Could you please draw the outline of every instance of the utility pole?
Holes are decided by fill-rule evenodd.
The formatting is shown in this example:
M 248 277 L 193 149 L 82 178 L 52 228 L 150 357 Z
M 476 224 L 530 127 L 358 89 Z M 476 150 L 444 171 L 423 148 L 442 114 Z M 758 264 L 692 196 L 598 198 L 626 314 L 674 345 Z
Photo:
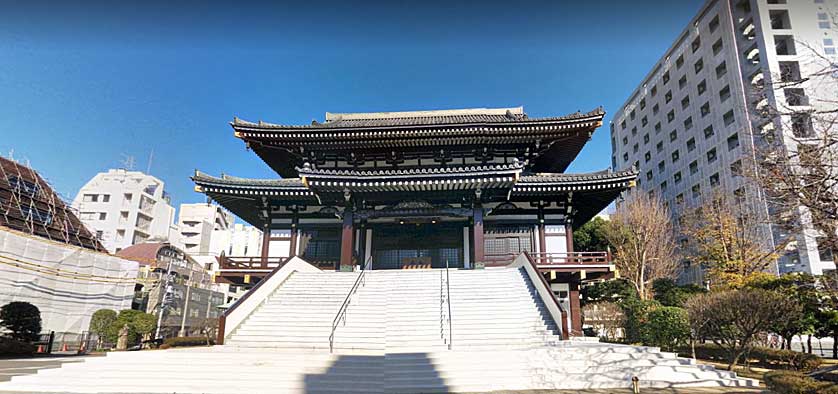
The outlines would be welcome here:
M 182 310 L 182 319 L 180 329 L 178 336 L 181 337 L 185 336 L 185 323 L 188 312 L 188 308 L 190 300 L 190 296 L 191 288 L 192 287 L 187 284 L 186 298 L 184 302 L 184 306 Z
M 173 288 L 171 284 L 171 266 L 172 262 L 170 257 L 167 266 L 164 292 L 161 300 L 158 306 L 158 318 L 155 336 L 155 339 L 159 339 L 161 338 L 160 334 L 164 311 L 169 305 L 173 297 Z

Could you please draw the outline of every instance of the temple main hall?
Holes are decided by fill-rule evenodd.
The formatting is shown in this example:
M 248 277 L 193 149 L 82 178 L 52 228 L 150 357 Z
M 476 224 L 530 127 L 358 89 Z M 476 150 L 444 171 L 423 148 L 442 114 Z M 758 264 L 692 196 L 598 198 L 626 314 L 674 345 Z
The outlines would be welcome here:
M 372 113 L 326 113 L 325 120 L 302 125 L 289 125 L 233 119 L 233 134 L 278 174 L 274 179 L 252 179 L 223 175 L 217 178 L 197 171 L 193 178 L 197 189 L 251 224 L 264 230 L 262 259 L 221 257 L 219 281 L 251 285 L 295 255 L 322 269 L 357 270 L 368 265 L 373 270 L 439 268 L 477 269 L 506 265 L 523 252 L 534 258 L 569 315 L 572 334 L 580 334 L 579 283 L 615 275 L 608 251 L 574 252 L 573 231 L 605 208 L 635 181 L 635 171 L 570 174 L 564 172 L 603 122 L 604 110 L 550 117 L 532 118 L 520 107 Z

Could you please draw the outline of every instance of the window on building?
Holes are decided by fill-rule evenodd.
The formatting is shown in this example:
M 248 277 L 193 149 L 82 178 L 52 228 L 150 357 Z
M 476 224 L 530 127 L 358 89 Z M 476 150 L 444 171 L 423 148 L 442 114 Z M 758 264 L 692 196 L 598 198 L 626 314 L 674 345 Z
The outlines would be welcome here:
M 774 36 L 775 46 L 775 51 L 777 55 L 786 56 L 792 55 L 796 55 L 796 50 L 793 36 L 787 35 L 778 35 Z
M 649 162 L 651 159 L 651 153 L 647 151 L 644 156 L 645 162 Z
M 684 203 L 684 195 L 681 193 L 675 197 L 676 204 L 678 204 L 680 205 Z
M 639 150 L 639 146 L 636 142 L 633 146 L 633 153 L 637 153 Z
M 704 117 L 710 114 L 710 104 L 711 103 L 707 102 L 706 103 L 702 105 L 700 109 L 701 115 L 703 117 Z
M 723 47 L 723 40 L 724 39 L 720 38 L 713 44 L 712 48 L 714 56 L 715 55 L 717 55 L 722 51 Z
M 658 142 L 656 146 L 656 149 L 658 153 L 662 152 L 664 147 L 663 142 Z
M 641 126 L 643 127 L 647 126 L 648 122 L 648 119 L 645 115 L 641 120 Z
M 662 79 L 664 84 L 668 83 L 670 79 L 670 75 L 668 71 L 663 74 Z
M 655 97 L 657 93 L 657 86 L 655 85 L 654 84 L 650 90 L 650 93 L 652 97 Z
M 693 121 L 691 116 L 686 119 L 685 119 L 683 123 L 685 128 L 685 130 L 690 130 L 693 126 Z
M 640 100 L 639 105 L 641 110 L 645 109 L 646 105 L 646 102 L 645 98 Z
M 689 153 L 696 149 L 696 143 L 695 138 L 691 138 L 687 141 L 686 145 Z
M 665 171 L 665 163 L 664 161 L 660 161 L 658 164 L 658 169 L 660 173 L 666 172 Z
M 708 163 L 713 163 L 717 158 L 717 153 L 715 148 L 711 148 L 706 154 Z
M 780 78 L 782 82 L 796 82 L 801 80 L 801 75 L 800 70 L 799 63 L 794 61 L 789 61 L 785 62 L 779 62 Z
M 693 199 L 694 198 L 699 198 L 701 195 L 701 191 L 700 184 L 695 184 L 697 185 L 693 185 L 691 189 Z
M 791 29 L 790 20 L 788 10 L 770 10 L 769 13 L 770 24 L 772 29 Z
M 704 129 L 704 134 L 706 140 L 714 135 L 714 130 L 712 126 L 712 124 Z
M 741 160 L 736 161 L 730 165 L 731 174 L 735 176 L 741 176 L 742 174 L 742 164 Z
M 668 112 L 667 117 L 668 122 L 672 122 L 675 118 L 675 114 L 674 110 L 672 110 Z
M 724 102 L 729 99 L 731 95 L 731 91 L 729 85 L 727 85 L 719 92 L 720 100 L 720 102 Z
M 770 4 L 785 4 L 788 2 L 785 0 L 767 0 L 767 3 Z M 818 2 L 816 1 L 815 1 L 816 3 Z
M 672 98 L 672 94 L 671 90 L 669 91 L 667 91 L 665 95 L 665 103 L 667 103 L 671 102 Z
M 682 109 L 686 109 L 688 108 L 690 103 L 690 99 L 689 96 L 685 96 L 681 101 L 681 103 Z
M 652 180 L 653 176 L 653 174 L 651 170 L 646 172 L 646 179 L 648 180 Z
M 105 194 L 103 195 L 102 196 L 102 202 L 107 202 L 105 203 L 109 202 L 110 198 L 110 196 L 111 195 Z
M 635 110 L 631 110 L 630 113 L 630 119 L 633 120 L 634 120 L 636 115 Z
M 100 212 L 98 218 L 101 222 L 102 221 L 106 220 L 107 216 L 107 213 L 105 212 Z
M 672 152 L 671 157 L 673 163 L 677 162 L 678 161 L 680 157 L 679 152 L 680 151 L 676 150 Z
M 710 21 L 708 24 L 708 27 L 711 33 L 715 32 L 715 30 L 719 27 L 720 23 L 719 16 L 715 15 Z
M 735 119 L 733 110 L 730 110 L 724 114 L 723 117 L 723 121 L 725 126 L 729 126 L 735 122 Z
M 675 183 L 677 184 L 681 182 L 682 178 L 681 172 L 679 171 L 675 173 L 673 177 Z
M 819 28 L 824 29 L 830 29 L 831 27 L 831 25 L 829 21 L 819 21 L 818 24 Z
M 628 154 L 627 152 L 623 154 L 623 158 L 624 162 L 627 162 L 628 160 Z
M 784 89 L 784 93 L 786 101 L 789 106 L 805 106 L 809 105 L 809 100 L 805 93 L 804 89 L 800 88 L 788 88 Z
M 667 188 L 667 183 L 668 182 L 665 181 L 661 182 L 660 187 L 661 192 L 665 192 Z
M 650 139 L 650 135 L 647 133 L 646 133 L 643 138 L 644 145 L 649 143 Z
M 714 173 L 716 174 L 711 175 L 709 179 L 711 187 L 715 187 L 719 185 L 720 184 L 720 180 L 719 173 Z
M 679 69 L 683 66 L 684 62 L 684 58 L 682 53 L 676 60 L 676 68 Z
M 704 64 L 702 59 L 699 59 L 694 65 L 694 69 L 696 74 L 698 74 L 703 68 Z
M 813 136 L 812 122 L 809 113 L 794 113 L 791 117 L 793 135 L 798 138 L 809 138 Z
M 693 53 L 694 53 L 700 49 L 701 43 L 700 37 L 696 37 L 696 38 L 691 44 L 691 48 Z
M 637 127 L 633 127 L 631 131 L 632 136 L 636 136 L 637 132 Z
M 98 200 L 98 195 L 94 194 L 84 194 L 83 197 L 83 202 L 97 202 Z
M 722 78 L 727 72 L 726 66 L 726 62 L 723 62 L 717 66 L 715 70 L 717 78 Z
M 679 89 L 683 89 L 687 84 L 687 77 L 688 76 L 684 75 L 679 79 Z
M 739 142 L 738 133 L 735 133 L 728 137 L 727 141 L 728 149 L 731 150 L 735 149 L 735 148 L 739 147 Z
M 660 132 L 662 128 L 661 124 L 659 121 L 654 127 L 656 134 Z
M 96 233 L 96 238 L 99 240 L 103 240 L 103 230 L 97 230 Z
M 621 129 L 624 130 L 625 130 L 627 126 L 626 121 L 623 120 L 621 123 Z
M 702 80 L 697 86 L 697 90 L 698 94 L 699 95 L 703 94 L 706 90 L 707 89 L 706 80 Z
M 18 194 L 23 194 L 34 197 L 38 195 L 40 191 L 40 187 L 36 184 L 32 182 L 26 180 L 14 175 L 8 175 L 7 180 L 12 191 Z
M 689 166 L 690 174 L 693 175 L 697 173 L 698 171 L 698 161 L 694 161 L 689 164 Z
M 130 193 L 125 193 L 123 196 L 124 200 L 127 202 L 131 202 L 133 197 L 134 196 Z
M 623 145 L 627 145 L 628 141 L 628 137 L 626 136 L 625 135 L 622 139 L 622 141 Z
M 672 130 L 669 135 L 670 139 L 671 142 L 676 140 L 677 138 L 677 130 Z

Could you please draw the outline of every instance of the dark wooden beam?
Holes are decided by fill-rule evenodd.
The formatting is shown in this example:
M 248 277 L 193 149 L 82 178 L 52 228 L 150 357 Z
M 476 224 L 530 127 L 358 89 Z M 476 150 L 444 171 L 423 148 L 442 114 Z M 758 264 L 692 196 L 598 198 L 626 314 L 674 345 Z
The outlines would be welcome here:
M 473 228 L 473 237 L 474 243 L 473 247 L 474 251 L 474 262 L 477 263 L 484 262 L 484 237 L 483 214 L 483 207 L 479 204 L 475 204 L 473 211 L 473 217 L 474 221 Z
M 569 217 L 565 225 L 566 234 L 567 250 L 568 253 L 573 253 L 574 251 L 573 234 L 572 224 L 570 220 L 570 218 Z
M 344 210 L 341 243 L 341 252 L 339 265 L 335 270 L 340 270 L 340 265 L 352 265 L 352 260 L 354 247 L 353 238 L 354 237 L 353 214 L 350 207 L 348 207 Z
M 540 205 L 538 209 L 538 230 L 539 244 L 540 248 L 539 248 L 538 252 L 545 253 L 547 252 L 546 243 L 546 236 L 544 215 L 544 211 L 543 206 Z
M 569 297 L 571 321 L 571 335 L 578 336 L 582 336 L 582 330 L 581 309 L 579 289 L 580 285 L 579 281 L 575 280 L 569 283 Z
M 270 241 L 271 232 L 269 223 L 265 223 L 263 227 L 262 247 L 261 252 L 261 263 L 263 268 L 267 268 L 268 264 Z
M 289 245 L 289 257 L 293 257 L 297 255 L 298 229 L 298 219 L 296 214 L 292 220 L 291 231 L 291 235 Z

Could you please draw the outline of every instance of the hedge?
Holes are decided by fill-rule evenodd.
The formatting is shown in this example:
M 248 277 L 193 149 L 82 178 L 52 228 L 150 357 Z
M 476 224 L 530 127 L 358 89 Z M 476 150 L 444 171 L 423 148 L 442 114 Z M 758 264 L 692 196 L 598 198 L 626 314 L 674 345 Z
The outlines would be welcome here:
M 30 343 L 17 340 L 12 338 L 0 336 L 0 356 L 26 356 L 34 354 L 37 347 Z
M 831 382 L 822 382 L 814 379 L 800 372 L 779 370 L 777 371 L 770 371 L 765 374 L 763 379 L 767 387 L 773 392 L 779 394 L 838 394 L 838 385 Z
M 166 338 L 160 348 L 182 347 L 195 346 L 207 346 L 207 341 L 206 337 L 200 336 L 192 336 L 190 337 L 178 337 Z M 210 338 L 210 344 L 214 345 L 215 343 L 214 339 Z
M 752 365 L 774 369 L 787 369 L 796 371 L 807 372 L 817 369 L 822 364 L 822 359 L 816 355 L 787 350 L 759 347 L 755 347 L 750 353 L 747 358 Z M 714 344 L 695 344 L 696 357 L 700 359 L 722 362 L 728 362 L 728 354 L 726 350 Z M 679 352 L 680 356 L 691 357 L 691 349 L 688 347 L 682 347 Z

